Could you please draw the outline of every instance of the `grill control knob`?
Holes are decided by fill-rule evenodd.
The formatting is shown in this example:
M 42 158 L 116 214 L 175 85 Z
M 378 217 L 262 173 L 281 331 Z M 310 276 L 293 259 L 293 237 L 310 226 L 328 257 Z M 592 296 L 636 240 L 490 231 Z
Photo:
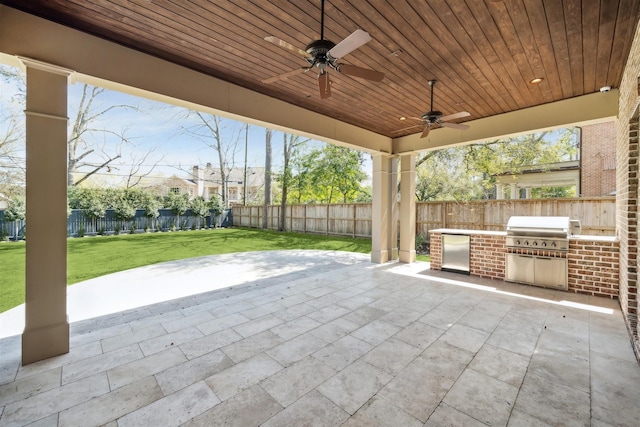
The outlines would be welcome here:
M 536 241 L 534 241 L 532 245 L 534 246 L 538 246 L 538 242 Z
M 527 246 L 529 246 L 529 241 L 524 241 L 524 245 Z
M 542 242 L 542 246 L 545 247 L 547 246 L 547 242 Z
M 516 239 L 516 245 L 520 245 L 521 243 L 522 242 L 518 239 L 517 241 Z
M 552 247 L 556 247 L 556 245 L 557 247 L 556 242 L 552 242 L 551 245 Z

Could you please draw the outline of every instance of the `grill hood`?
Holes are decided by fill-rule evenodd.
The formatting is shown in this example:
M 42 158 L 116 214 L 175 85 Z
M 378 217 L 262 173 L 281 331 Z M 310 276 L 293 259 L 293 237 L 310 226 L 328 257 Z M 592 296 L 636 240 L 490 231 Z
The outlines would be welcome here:
M 570 235 L 571 225 L 569 217 L 547 216 L 511 216 L 507 224 L 507 235 L 518 236 L 547 237 L 566 238 Z

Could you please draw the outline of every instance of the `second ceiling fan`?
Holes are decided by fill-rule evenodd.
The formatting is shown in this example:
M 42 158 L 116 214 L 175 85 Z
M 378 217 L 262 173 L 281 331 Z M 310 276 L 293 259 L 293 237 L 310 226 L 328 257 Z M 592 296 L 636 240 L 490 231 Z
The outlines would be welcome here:
M 429 133 L 432 128 L 442 127 L 446 127 L 461 130 L 465 130 L 469 128 L 468 125 L 456 123 L 449 123 L 448 121 L 470 116 L 470 113 L 465 111 L 459 112 L 444 116 L 442 112 L 434 110 L 433 106 L 434 92 L 434 87 L 437 82 L 436 80 L 429 80 L 429 85 L 431 88 L 430 99 L 431 97 L 430 111 L 424 114 L 420 117 L 415 117 L 414 119 L 422 120 L 425 126 L 421 135 L 420 138 L 425 138 Z M 402 132 L 423 125 L 414 125 L 409 127 L 394 131 L 394 133 Z
M 357 30 L 337 44 L 324 39 L 324 8 L 325 0 L 321 0 L 321 25 L 320 40 L 313 41 L 306 46 L 304 50 L 297 48 L 289 43 L 272 36 L 265 37 L 266 41 L 289 50 L 305 58 L 309 66 L 295 69 L 289 72 L 263 80 L 263 83 L 272 83 L 276 81 L 285 79 L 301 72 L 307 72 L 316 67 L 318 68 L 318 87 L 321 100 L 331 97 L 331 83 L 328 71 L 333 70 L 339 73 L 372 81 L 378 82 L 383 80 L 384 73 L 369 69 L 338 62 L 341 58 L 365 44 L 371 40 L 370 34 L 360 29 Z

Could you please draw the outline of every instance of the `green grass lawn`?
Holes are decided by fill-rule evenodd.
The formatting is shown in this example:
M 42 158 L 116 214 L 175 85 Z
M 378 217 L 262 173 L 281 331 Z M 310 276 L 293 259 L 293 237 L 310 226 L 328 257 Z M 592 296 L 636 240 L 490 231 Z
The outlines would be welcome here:
M 207 255 L 266 250 L 301 249 L 336 250 L 364 253 L 371 253 L 371 239 L 366 239 L 271 231 L 252 229 L 230 228 L 224 229 L 93 237 L 68 239 L 68 285 L 92 278 L 124 270 L 161 262 Z M 25 242 L 0 244 L 0 313 L 24 302 L 25 260 Z M 419 256 L 418 259 L 429 261 L 427 257 Z

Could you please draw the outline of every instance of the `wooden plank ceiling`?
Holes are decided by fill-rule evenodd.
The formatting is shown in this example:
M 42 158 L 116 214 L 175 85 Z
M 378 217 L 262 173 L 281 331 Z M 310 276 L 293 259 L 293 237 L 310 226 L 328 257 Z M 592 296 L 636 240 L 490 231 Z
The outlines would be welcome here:
M 325 38 L 337 43 L 359 28 L 369 32 L 373 40 L 344 57 L 341 62 L 385 72 L 384 81 L 377 83 L 330 72 L 332 97 L 319 99 L 315 70 L 267 84 L 263 80 L 307 65 L 303 57 L 266 41 L 264 37 L 273 36 L 302 49 L 310 42 L 320 38 L 321 0 L 224 0 L 0 0 L 9 6 L 112 41 L 384 135 L 394 137 L 422 131 L 420 127 L 398 131 L 421 122 L 412 118 L 430 110 L 428 80 L 437 79 L 433 108 L 447 114 L 467 110 L 471 115 L 455 122 L 477 119 L 598 91 L 601 86 L 618 87 L 638 19 L 640 0 L 327 0 L 325 7 Z M 540 84 L 529 83 L 535 77 L 544 78 Z

